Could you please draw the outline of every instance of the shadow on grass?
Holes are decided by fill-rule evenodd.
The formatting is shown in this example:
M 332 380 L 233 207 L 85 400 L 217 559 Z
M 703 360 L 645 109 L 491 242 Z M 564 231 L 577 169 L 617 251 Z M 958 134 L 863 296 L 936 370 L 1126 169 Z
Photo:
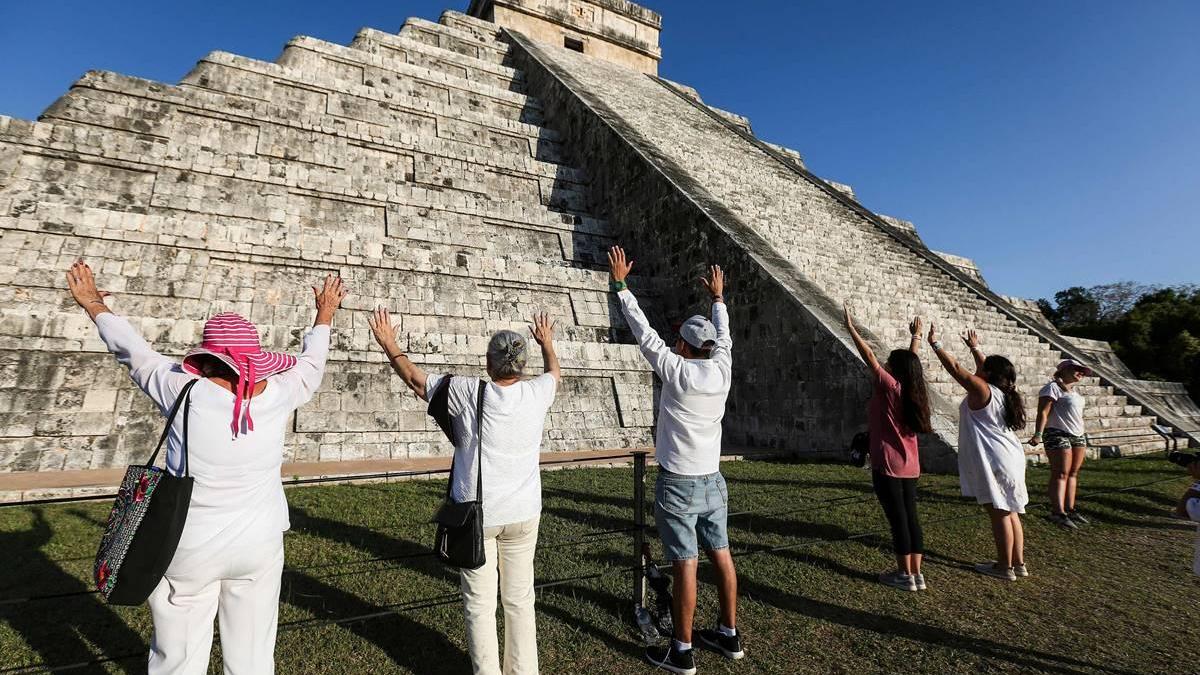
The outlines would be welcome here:
M 955 633 L 940 627 L 917 623 L 905 619 L 858 610 L 793 594 L 744 577 L 739 579 L 739 590 L 748 598 L 784 611 L 847 627 L 875 632 L 887 638 L 899 637 L 941 648 L 966 651 L 988 659 L 1045 672 L 1073 673 L 1084 669 L 1124 675 L 1136 675 L 1136 671 L 1130 671 L 980 638 Z
M 610 648 L 634 659 L 640 659 L 642 655 L 636 643 L 627 635 L 618 633 L 613 629 L 627 626 L 628 622 L 622 621 L 620 614 L 627 601 L 614 595 L 577 584 L 550 587 L 541 591 L 541 597 L 537 607 L 538 613 L 551 618 L 558 622 L 590 635 L 602 642 Z M 576 612 L 553 604 L 555 597 L 571 602 L 591 604 L 605 615 L 605 621 L 598 623 L 585 619 Z
M 0 605 L 0 623 L 9 625 L 41 659 L 49 667 L 88 662 L 101 658 L 121 656 L 145 650 L 147 646 L 141 635 L 129 628 L 121 617 L 101 601 L 97 594 L 76 596 L 54 601 L 22 602 Z M 53 532 L 41 509 L 33 509 L 34 525 L 28 530 L 0 534 L 0 548 L 7 560 L 17 562 L 16 573 L 43 588 L 50 588 L 55 593 L 72 593 L 92 590 L 78 578 L 66 572 L 43 553 L 43 548 L 52 538 Z M 126 659 L 109 664 L 121 672 L 145 672 L 144 663 L 136 665 L 136 661 Z M 3 667 L 16 667 L 22 664 L 7 663 L 5 654 L 0 663 Z M 99 647 L 99 653 L 93 651 L 91 645 Z
M 462 673 L 471 671 L 470 659 L 464 651 L 448 639 L 442 630 L 429 627 L 401 613 L 390 616 L 343 624 L 344 629 L 374 644 L 396 664 L 416 673 Z M 307 610 L 317 618 L 335 620 L 347 617 L 370 614 L 382 610 L 381 606 L 368 602 L 353 594 L 304 574 L 291 574 L 286 587 L 284 601 L 295 607 Z

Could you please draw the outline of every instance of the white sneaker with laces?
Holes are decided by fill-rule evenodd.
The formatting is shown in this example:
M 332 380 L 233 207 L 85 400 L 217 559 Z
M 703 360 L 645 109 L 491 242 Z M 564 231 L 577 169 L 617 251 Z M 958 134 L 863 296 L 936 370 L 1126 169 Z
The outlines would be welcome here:
M 1010 581 L 1015 581 L 1017 577 L 1012 567 L 1004 568 L 999 567 L 997 562 L 991 561 L 977 564 L 974 569 L 979 573 L 995 578 Z

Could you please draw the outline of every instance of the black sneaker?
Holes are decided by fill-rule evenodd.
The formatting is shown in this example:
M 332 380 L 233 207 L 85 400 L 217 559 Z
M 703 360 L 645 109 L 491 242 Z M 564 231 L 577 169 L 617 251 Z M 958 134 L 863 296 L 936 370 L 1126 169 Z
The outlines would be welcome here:
M 703 629 L 698 632 L 699 639 L 702 643 L 730 659 L 737 660 L 745 657 L 740 640 L 740 635 L 735 632 L 735 636 L 728 636 L 715 629 Z
M 683 651 L 676 650 L 672 645 L 667 646 L 652 646 L 646 650 L 645 655 L 648 661 L 659 668 L 682 675 L 694 675 L 697 671 L 694 658 L 694 649 Z
M 1069 519 L 1078 525 L 1087 525 L 1090 521 L 1081 514 L 1074 510 L 1070 510 L 1066 515 Z

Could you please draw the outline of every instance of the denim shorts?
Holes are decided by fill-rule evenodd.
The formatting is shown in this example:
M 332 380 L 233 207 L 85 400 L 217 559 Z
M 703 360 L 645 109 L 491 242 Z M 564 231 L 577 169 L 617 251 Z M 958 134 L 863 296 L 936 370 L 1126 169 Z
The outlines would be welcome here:
M 684 476 L 660 469 L 655 488 L 655 509 L 657 529 L 664 548 L 664 557 L 669 562 L 697 559 L 700 547 L 707 551 L 728 548 L 727 522 L 728 510 L 728 489 L 724 478 L 719 472 L 700 476 Z
M 1080 436 L 1075 436 L 1065 431 L 1052 428 L 1047 428 L 1044 433 L 1043 441 L 1047 451 L 1059 451 L 1077 447 L 1087 447 L 1087 441 L 1086 435 Z

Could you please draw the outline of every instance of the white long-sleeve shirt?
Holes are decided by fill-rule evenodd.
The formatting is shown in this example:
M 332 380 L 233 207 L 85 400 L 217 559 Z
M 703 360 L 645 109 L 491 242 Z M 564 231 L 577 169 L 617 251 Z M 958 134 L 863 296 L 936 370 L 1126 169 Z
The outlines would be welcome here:
M 619 292 L 622 310 L 643 354 L 663 384 L 655 435 L 656 459 L 660 466 L 673 473 L 684 475 L 705 475 L 718 472 L 722 442 L 722 422 L 732 379 L 732 344 L 727 309 L 723 302 L 712 304 L 712 320 L 717 333 L 716 344 L 709 359 L 687 359 L 673 352 L 650 326 L 632 293 L 626 289 Z
M 175 561 L 196 557 L 210 558 L 231 546 L 269 541 L 291 526 L 280 474 L 284 451 L 284 435 L 293 412 L 313 397 L 323 378 L 330 336 L 329 326 L 320 325 L 307 332 L 296 367 L 267 378 L 265 389 L 250 401 L 255 430 L 233 437 L 228 426 L 235 394 L 204 378 L 191 389 L 188 454 L 189 473 L 195 480 L 188 514 Z M 155 351 L 125 319 L 108 312 L 95 319 L 101 339 L 121 363 L 129 368 L 131 380 L 151 398 L 166 416 L 186 383 L 197 377 L 182 370 L 180 363 Z M 173 476 L 182 472 L 181 438 L 184 412 L 180 410 L 167 437 L 166 464 Z M 147 459 L 154 448 L 146 447 L 138 462 Z

